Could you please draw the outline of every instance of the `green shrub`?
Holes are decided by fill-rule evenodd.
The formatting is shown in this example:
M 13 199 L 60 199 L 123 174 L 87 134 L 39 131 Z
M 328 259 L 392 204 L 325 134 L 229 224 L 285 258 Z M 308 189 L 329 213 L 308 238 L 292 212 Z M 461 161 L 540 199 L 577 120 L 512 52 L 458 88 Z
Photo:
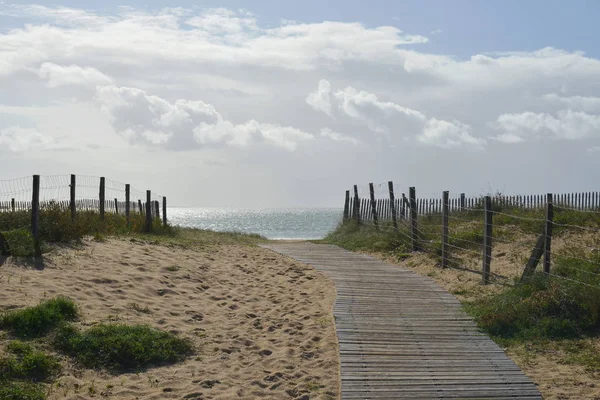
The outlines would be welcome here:
M 407 229 L 403 226 L 396 232 L 388 222 L 381 222 L 379 231 L 373 225 L 359 224 L 355 221 L 348 221 L 339 225 L 336 230 L 328 234 L 321 242 L 325 243 L 338 245 L 348 250 L 357 251 L 355 250 L 389 252 L 393 251 L 406 252 L 411 250 L 410 239 Z
M 0 400 L 42 400 L 46 399 L 43 389 L 40 385 L 27 382 L 14 382 L 8 381 L 4 382 L 0 381 Z
M 529 282 L 514 286 L 501 293 L 468 305 L 468 309 L 477 320 L 479 325 L 489 333 L 498 337 L 518 340 L 572 338 L 580 337 L 584 335 L 597 335 L 600 331 L 600 287 L 549 276 L 539 273 L 534 276 Z M 557 266 L 555 272 L 561 275 L 561 266 Z
M 78 361 L 89 368 L 103 368 L 113 370 L 127 370 L 180 361 L 193 351 L 189 341 L 177 337 L 173 334 L 142 325 L 131 326 L 115 324 L 103 324 L 97 325 L 84 332 L 80 332 L 72 324 L 62 324 L 56 332 L 54 338 L 54 345 L 59 349 L 74 357 Z
M 8 244 L 11 256 L 24 257 L 29 257 L 35 255 L 35 247 L 33 237 L 31 233 L 30 229 L 17 229 L 13 230 L 2 232 Z
M 60 369 L 60 365 L 57 359 L 40 351 L 31 350 L 23 354 L 18 355 L 17 357 L 5 358 L 0 359 L 0 381 L 13 380 L 25 380 L 35 382 L 46 381 L 55 375 Z
M 75 303 L 70 299 L 63 297 L 57 297 L 52 299 L 41 302 L 39 305 L 18 310 L 11 311 L 0 315 L 0 328 L 10 330 L 15 334 L 22 337 L 39 337 L 44 335 L 53 329 L 63 321 L 72 320 L 76 319 L 77 315 L 77 308 Z

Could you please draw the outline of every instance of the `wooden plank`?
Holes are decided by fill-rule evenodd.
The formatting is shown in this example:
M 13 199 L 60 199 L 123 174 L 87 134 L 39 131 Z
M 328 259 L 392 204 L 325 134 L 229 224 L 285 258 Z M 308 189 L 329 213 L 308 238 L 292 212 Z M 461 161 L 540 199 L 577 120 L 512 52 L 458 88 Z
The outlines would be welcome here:
M 335 246 L 306 243 L 276 243 L 262 246 L 312 266 L 331 277 L 337 288 L 337 297 L 333 308 L 340 353 L 342 399 L 417 399 L 421 398 L 524 399 L 542 399 L 536 387 L 489 337 L 479 330 L 474 322 L 462 309 L 459 301 L 429 278 L 420 276 L 402 267 L 384 263 L 367 256 L 352 253 Z

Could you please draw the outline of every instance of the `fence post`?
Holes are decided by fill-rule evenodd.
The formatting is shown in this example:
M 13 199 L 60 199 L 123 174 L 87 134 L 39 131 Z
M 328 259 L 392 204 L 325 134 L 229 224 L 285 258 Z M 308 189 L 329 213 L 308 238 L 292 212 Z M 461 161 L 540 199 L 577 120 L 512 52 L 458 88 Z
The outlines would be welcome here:
M 349 217 L 349 207 L 350 191 L 348 190 L 346 190 L 345 195 L 344 209 L 343 216 L 343 221 L 345 222 Z
M 104 220 L 105 214 L 105 177 L 101 177 L 100 179 L 99 198 L 100 203 L 99 206 L 99 211 L 101 220 Z
M 125 197 L 126 201 L 125 206 L 125 211 L 127 227 L 129 228 L 130 226 L 130 206 L 131 208 L 130 199 L 130 184 L 126 184 L 125 187 Z
M 76 175 L 72 174 L 71 173 L 70 184 L 70 204 L 71 220 L 75 222 L 76 214 Z
M 485 196 L 484 203 L 484 225 L 484 237 L 483 256 L 483 260 L 482 283 L 485 284 L 489 283 L 490 269 L 492 253 L 492 220 L 493 214 L 491 196 L 487 195 L 489 196 Z
M 370 199 L 372 214 L 373 221 L 376 229 L 378 230 L 379 229 L 378 224 L 378 219 L 377 212 L 376 203 L 374 195 L 374 188 L 373 183 L 369 183 Z
M 147 189 L 146 210 L 146 222 L 145 231 L 147 232 L 151 232 L 152 228 L 152 210 L 151 191 Z
M 544 252 L 544 263 L 543 268 L 545 274 L 549 274 L 551 265 L 551 245 L 553 222 L 553 195 L 550 193 L 548 193 L 546 203 L 546 218 L 544 234 L 545 235 Z
M 418 237 L 417 212 L 416 191 L 415 187 L 410 187 L 409 190 L 410 214 L 411 226 L 411 231 L 412 247 L 413 251 L 420 251 L 420 246 Z
M 13 197 L 11 200 L 11 209 L 13 213 L 15 212 L 16 208 L 15 200 Z
M 144 213 L 141 201 L 141 199 L 138 199 L 139 213 L 142 214 Z
M 465 210 L 465 193 L 461 193 L 460 196 L 460 210 L 461 212 Z
M 162 203 L 163 211 L 162 217 L 163 221 L 163 226 L 167 227 L 167 198 L 163 196 L 163 205 Z
M 160 219 L 160 214 L 159 212 L 160 208 L 159 201 L 155 200 L 154 202 L 155 208 L 155 217 L 158 219 Z
M 118 210 L 118 200 L 116 197 L 114 200 L 115 212 L 118 216 L 119 211 Z
M 402 193 L 401 212 L 402 217 L 405 221 L 407 218 L 408 211 L 407 213 L 409 203 L 405 195 L 405 193 Z
M 389 193 L 390 201 L 390 205 L 391 217 L 393 224 L 394 229 L 398 231 L 397 216 L 397 212 L 396 208 L 394 190 L 392 181 L 389 181 L 388 184 Z
M 357 185 L 354 185 L 354 218 L 358 221 L 356 222 L 360 222 L 360 215 L 359 217 L 360 209 L 360 201 L 359 199 Z
M 39 211 L 40 179 L 40 175 L 33 175 L 32 206 L 32 217 L 31 230 L 34 242 L 35 257 L 41 257 L 41 247 L 39 235 Z
M 448 265 L 448 260 L 449 254 L 448 250 L 449 232 L 449 225 L 448 227 L 449 219 L 449 191 L 444 191 L 442 195 L 442 258 L 442 268 L 446 268 Z M 464 200 L 461 196 L 461 201 Z

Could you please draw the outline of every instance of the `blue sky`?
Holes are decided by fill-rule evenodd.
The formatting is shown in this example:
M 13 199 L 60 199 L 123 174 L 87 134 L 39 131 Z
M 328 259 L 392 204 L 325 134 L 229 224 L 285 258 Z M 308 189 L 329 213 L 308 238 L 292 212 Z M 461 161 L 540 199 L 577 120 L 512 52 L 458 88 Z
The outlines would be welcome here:
M 400 191 L 415 184 L 423 195 L 435 195 L 444 190 L 477 194 L 498 190 L 514 194 L 590 190 L 600 178 L 600 56 L 596 16 L 600 15 L 600 2 L 522 1 L 219 1 L 147 1 L 123 3 L 119 1 L 73 1 L 32 3 L 20 1 L 0 1 L 0 180 L 38 173 L 104 175 L 169 193 L 174 205 L 272 207 L 339 205 L 340 194 L 354 184 L 395 181 Z
M 498 1 L 452 0 L 375 0 L 367 2 L 360 0 L 339 0 L 329 1 L 315 0 L 293 1 L 263 0 L 181 1 L 177 2 L 156 0 L 127 2 L 108 0 L 101 2 L 84 0 L 46 1 L 33 2 L 45 5 L 61 5 L 70 7 L 99 10 L 111 13 L 118 7 L 124 5 L 147 9 L 159 9 L 165 7 L 223 7 L 233 9 L 247 9 L 258 15 L 261 21 L 268 24 L 276 24 L 282 19 L 292 19 L 301 22 L 320 22 L 325 20 L 359 22 L 369 26 L 394 25 L 407 32 L 426 35 L 439 28 L 444 35 L 436 35 L 424 48 L 429 51 L 451 55 L 463 58 L 479 52 L 524 50 L 529 51 L 549 46 L 572 51 L 583 51 L 594 58 L 600 56 L 600 25 L 597 20 L 600 13 L 600 2 L 592 0 L 566 1 L 554 0 L 510 0 Z M 20 22 L 0 17 L 3 26 L 13 26 Z M 32 4 L 28 1 L 18 0 L 6 3 L 19 4 Z

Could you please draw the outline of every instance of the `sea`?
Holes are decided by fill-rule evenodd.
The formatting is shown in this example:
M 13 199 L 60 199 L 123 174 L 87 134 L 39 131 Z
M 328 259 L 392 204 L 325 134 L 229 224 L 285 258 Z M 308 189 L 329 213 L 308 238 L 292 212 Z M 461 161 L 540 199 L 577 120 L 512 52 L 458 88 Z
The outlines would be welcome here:
M 256 233 L 273 240 L 302 240 L 321 239 L 338 226 L 342 219 L 343 210 L 336 208 L 306 208 L 284 209 L 244 209 L 222 208 L 193 208 L 171 207 L 167 210 L 169 222 L 174 225 L 218 231 L 234 231 L 248 233 Z

